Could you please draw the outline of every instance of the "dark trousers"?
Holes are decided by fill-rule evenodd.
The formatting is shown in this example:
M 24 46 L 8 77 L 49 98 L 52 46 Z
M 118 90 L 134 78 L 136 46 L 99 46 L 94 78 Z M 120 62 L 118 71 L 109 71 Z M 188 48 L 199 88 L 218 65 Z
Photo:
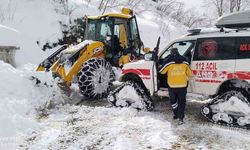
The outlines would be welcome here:
M 186 101 L 187 88 L 185 87 L 183 88 L 170 88 L 168 89 L 169 93 L 170 100 L 174 115 L 179 118 L 182 119 L 184 118 L 184 113 L 185 109 Z

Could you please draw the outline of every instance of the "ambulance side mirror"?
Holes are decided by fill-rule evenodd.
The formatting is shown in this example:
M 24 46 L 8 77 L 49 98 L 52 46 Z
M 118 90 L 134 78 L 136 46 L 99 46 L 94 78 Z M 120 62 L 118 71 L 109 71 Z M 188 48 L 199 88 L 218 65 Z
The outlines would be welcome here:
M 146 53 L 144 56 L 144 60 L 147 61 L 152 61 L 153 59 L 153 53 L 149 52 L 151 53 Z
M 111 40 L 111 36 L 106 36 L 106 41 L 110 41 Z

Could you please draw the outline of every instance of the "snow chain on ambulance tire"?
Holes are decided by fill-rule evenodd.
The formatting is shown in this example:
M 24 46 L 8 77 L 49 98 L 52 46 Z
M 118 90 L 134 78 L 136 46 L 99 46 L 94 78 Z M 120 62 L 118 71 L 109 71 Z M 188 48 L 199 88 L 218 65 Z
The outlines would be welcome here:
M 230 126 L 250 129 L 250 100 L 243 95 L 241 91 L 235 90 L 231 90 L 219 95 L 212 100 L 208 103 L 201 107 L 201 114 L 207 118 L 210 121 L 214 123 Z
M 134 108 L 138 110 L 151 110 L 154 108 L 150 94 L 146 88 L 142 84 L 142 83 L 129 80 L 129 81 L 124 82 L 123 84 L 118 87 L 108 95 L 108 100 L 113 106 L 120 107 L 130 107 Z
M 109 93 L 112 82 L 114 79 L 114 73 L 112 69 L 112 67 L 109 62 L 108 62 L 102 58 L 92 58 L 90 59 L 84 63 L 81 69 L 78 74 L 78 82 L 79 88 L 82 94 L 87 97 L 90 98 L 94 99 L 98 99 L 102 98 L 107 97 L 108 93 Z

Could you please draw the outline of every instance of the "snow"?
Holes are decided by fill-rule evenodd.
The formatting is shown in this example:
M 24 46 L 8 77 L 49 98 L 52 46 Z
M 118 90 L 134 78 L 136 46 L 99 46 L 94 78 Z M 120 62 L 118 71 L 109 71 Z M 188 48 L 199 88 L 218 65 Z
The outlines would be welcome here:
M 84 100 L 80 105 L 58 104 L 55 108 L 49 109 L 37 109 L 43 107 L 45 102 L 51 99 L 53 89 L 42 85 L 44 84 L 36 85 L 30 79 L 30 75 L 37 76 L 42 79 L 42 83 L 46 81 L 49 85 L 53 84 L 49 75 L 41 74 L 33 71 L 35 66 L 30 64 L 20 68 L 16 69 L 6 63 L 0 62 L 0 95 L 1 99 L 0 108 L 0 122 L 0 143 L 1 149 L 14 149 L 18 148 L 39 149 L 129 149 L 173 149 L 177 148 L 188 149 L 250 149 L 250 135 L 248 130 L 229 128 L 212 124 L 206 121 L 200 114 L 200 107 L 204 104 L 196 100 L 192 99 L 188 101 L 187 105 L 185 123 L 183 126 L 178 126 L 172 119 L 172 113 L 169 101 L 158 99 L 155 100 L 156 107 L 153 112 L 138 111 L 131 108 L 117 108 L 111 107 L 106 100 L 92 100 L 94 101 Z
M 17 8 L 13 20 L 4 20 L 0 25 L 0 45 L 20 46 L 21 50 L 17 51 L 16 58 L 18 66 L 17 69 L 1 61 L 0 62 L 0 142 L 1 150 L 10 149 L 102 149 L 122 149 L 126 150 L 135 149 L 231 149 L 250 149 L 250 135 L 248 130 L 230 128 L 212 124 L 206 121 L 200 114 L 200 108 L 205 101 L 199 103 L 197 96 L 191 96 L 187 104 L 185 123 L 183 126 L 177 126 L 175 121 L 172 120 L 172 112 L 168 100 L 162 99 L 155 100 L 156 108 L 151 112 L 138 111 L 130 108 L 117 108 L 111 107 L 106 100 L 96 100 L 90 101 L 86 99 L 79 105 L 71 105 L 79 102 L 80 96 L 74 91 L 70 99 L 64 99 L 61 94 L 58 88 L 49 86 L 55 84 L 51 77 L 51 73 L 40 73 L 34 71 L 38 63 L 49 56 L 54 50 L 43 52 L 36 42 L 39 41 L 43 44 L 48 41 L 52 42 L 61 36 L 61 30 L 57 21 L 66 21 L 65 17 L 59 14 L 55 13 L 54 9 L 49 0 L 12 0 L 13 6 Z M 158 36 L 162 37 L 161 47 L 165 47 L 168 41 L 184 33 L 185 28 L 170 22 L 168 28 L 170 29 L 169 34 L 161 32 L 162 28 L 162 20 L 155 14 L 146 11 L 137 15 L 137 18 L 141 37 L 144 42 L 145 47 L 155 48 Z M 103 13 L 96 9 L 99 1 L 94 1 L 89 4 L 85 1 L 79 0 L 74 0 L 80 7 L 71 15 L 74 17 L 81 17 L 86 14 L 89 15 L 97 15 Z M 137 7 L 137 13 L 142 7 L 154 8 L 153 4 L 147 1 L 144 5 Z M 35 84 L 35 80 L 31 81 L 31 76 L 38 77 L 42 82 L 38 85 Z M 57 105 L 49 109 L 44 108 L 49 105 L 50 100 L 54 100 L 53 103 Z M 4 8 L 7 4 L 6 1 L 0 1 L 0 6 Z M 120 11 L 120 7 L 109 9 L 106 11 Z M 114 70 L 118 80 L 121 70 Z M 128 90 L 128 94 L 134 94 Z
M 69 106 L 71 105 L 58 106 L 56 109 L 52 110 L 47 118 L 43 118 L 41 122 L 43 128 L 34 132 L 32 135 L 27 135 L 25 143 L 22 143 L 23 148 L 36 149 L 118 149 L 125 150 L 136 149 L 220 149 L 246 149 L 250 148 L 249 141 L 250 138 L 249 131 L 241 130 L 236 130 L 204 122 L 203 118 L 198 114 L 200 105 L 197 101 L 188 102 L 185 124 L 179 127 L 172 119 L 171 109 L 166 100 L 159 100 L 157 104 L 154 112 L 145 112 L 127 108 L 108 108 L 108 104 L 104 101 L 85 101 L 79 106 Z
M 40 41 L 43 44 L 48 41 L 54 41 L 58 39 L 61 35 L 60 27 L 58 23 L 59 19 L 57 19 L 62 17 L 55 13 L 51 5 L 48 0 L 41 1 L 39 0 L 34 0 L 30 1 L 26 0 L 12 0 L 12 6 L 13 12 L 9 10 L 4 10 L 4 13 L 8 14 L 9 13 L 13 13 L 14 19 L 10 20 L 7 19 L 0 23 L 2 26 L 6 26 L 10 28 L 13 28 L 19 32 L 17 33 L 10 33 L 10 31 L 3 31 L 0 26 L 0 35 L 1 33 L 0 42 L 0 46 L 4 41 L 4 43 L 11 44 L 11 46 L 20 46 L 21 49 L 17 51 L 16 56 L 16 61 L 19 66 L 24 65 L 28 63 L 38 64 L 39 63 L 52 52 L 43 52 L 40 47 L 36 43 L 36 41 Z M 8 3 L 7 0 L 3 0 L 5 1 L 0 1 L 0 6 L 3 8 L 7 8 Z
M 22 70 L 18 70 L 14 68 L 10 65 L 0 61 L 0 91 L 0 114 L 1 112 L 0 120 L 1 124 L 0 125 L 0 146 L 1 144 L 1 138 L 11 138 L 15 137 L 20 134 L 24 131 L 28 131 L 35 128 L 39 127 L 38 123 L 34 119 L 31 111 L 35 107 L 40 105 L 44 100 L 48 99 L 51 95 L 47 88 L 43 87 L 34 87 L 34 83 L 29 80 L 30 76 L 36 74 L 33 70 L 34 69 L 30 70 L 35 66 L 30 65 L 26 65 Z
M 169 143 L 175 139 L 175 137 L 170 129 L 171 125 L 170 123 L 158 118 L 153 118 L 147 115 L 147 113 L 142 113 L 132 109 L 127 109 L 105 108 L 101 107 L 71 106 L 64 106 L 59 108 L 58 113 L 49 117 L 47 121 L 49 122 L 49 126 L 54 126 L 48 130 L 53 133 L 57 130 L 61 130 L 60 135 L 56 134 L 54 136 L 58 138 L 49 137 L 51 138 L 45 141 L 47 130 L 43 131 L 37 135 L 36 140 L 32 142 L 30 149 L 40 146 L 38 145 L 44 145 L 38 149 L 44 149 L 48 148 L 48 146 L 54 149 L 66 148 L 67 149 L 91 148 L 98 149 L 143 149 L 154 144 L 154 148 L 169 148 L 171 144 Z M 67 116 L 69 115 L 64 111 L 71 112 L 71 116 Z M 48 145 L 42 142 L 49 141 Z M 64 144 L 60 144 L 60 141 L 64 141 Z M 70 121 L 73 125 L 68 126 Z M 73 140 L 73 142 L 66 143 L 70 140 Z M 56 127 L 53 125 L 56 124 Z
M 5 26 L 0 24 L 0 34 L 1 32 L 0 41 L 0 45 L 3 46 L 19 46 L 20 37 L 19 32 L 15 29 Z
M 143 109 L 142 101 L 141 97 L 137 94 L 136 90 L 130 85 L 126 85 L 116 94 L 117 96 L 116 95 L 117 99 L 117 102 L 116 102 L 118 106 L 125 106 L 127 105 L 127 101 L 129 101 L 131 103 L 131 107 L 134 108 L 138 108 Z
M 228 112 L 230 115 L 230 112 L 238 112 L 239 114 L 250 115 L 250 106 L 245 104 L 245 102 L 241 100 L 239 100 L 236 96 L 232 96 L 228 101 L 217 105 L 211 106 L 211 108 L 213 111 L 214 112 Z
M 72 53 L 80 49 L 84 48 L 87 44 L 91 44 L 93 41 L 86 40 L 76 45 L 68 47 L 68 48 L 63 51 L 65 53 Z

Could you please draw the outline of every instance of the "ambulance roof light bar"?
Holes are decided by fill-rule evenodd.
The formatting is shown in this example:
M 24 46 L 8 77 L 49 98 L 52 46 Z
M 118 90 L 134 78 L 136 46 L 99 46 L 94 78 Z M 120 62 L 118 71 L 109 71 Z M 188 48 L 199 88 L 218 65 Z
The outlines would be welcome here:
M 200 34 L 200 33 L 202 29 L 190 29 L 186 31 L 190 34 L 188 35 L 195 35 Z

